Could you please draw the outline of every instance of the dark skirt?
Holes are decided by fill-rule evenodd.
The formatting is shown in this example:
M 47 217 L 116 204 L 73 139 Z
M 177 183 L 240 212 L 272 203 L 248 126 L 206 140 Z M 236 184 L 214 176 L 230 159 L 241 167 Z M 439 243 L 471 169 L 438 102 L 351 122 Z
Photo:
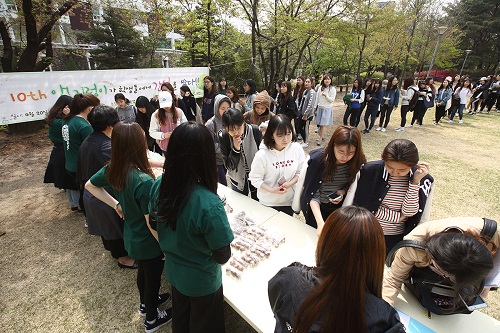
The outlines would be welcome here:
M 103 237 L 106 240 L 115 240 L 123 238 L 123 227 L 124 223 L 113 208 L 103 202 L 95 197 L 85 189 L 84 192 L 83 197 L 89 234 Z
M 78 190 L 79 188 L 71 175 L 66 171 L 65 166 L 65 157 L 64 148 L 63 144 L 54 144 L 47 167 L 45 172 L 44 179 L 44 183 L 54 183 L 54 186 L 60 189 Z

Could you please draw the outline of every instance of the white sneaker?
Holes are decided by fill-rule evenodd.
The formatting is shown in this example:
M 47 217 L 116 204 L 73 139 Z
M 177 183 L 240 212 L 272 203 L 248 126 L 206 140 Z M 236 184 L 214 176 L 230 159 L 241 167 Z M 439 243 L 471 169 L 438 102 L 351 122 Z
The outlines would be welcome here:
M 437 122 L 433 122 L 433 125 L 436 126 L 437 126 Z
M 381 130 L 382 132 L 386 132 L 386 128 L 382 128 Z
M 397 132 L 403 132 L 404 131 L 404 127 L 400 127 L 395 130 Z
M 447 123 L 453 123 L 453 120 L 448 120 Z
M 463 124 L 463 120 L 459 120 L 459 124 Z
M 303 141 L 300 145 L 302 146 L 300 147 L 307 148 L 308 146 L 308 144 L 304 142 Z
M 423 125 L 418 125 L 418 128 L 423 128 Z
M 410 124 L 410 125 L 405 126 L 408 128 L 412 128 L 414 126 Z
M 376 131 L 381 131 L 382 129 L 382 127 L 378 127 L 377 126 Z

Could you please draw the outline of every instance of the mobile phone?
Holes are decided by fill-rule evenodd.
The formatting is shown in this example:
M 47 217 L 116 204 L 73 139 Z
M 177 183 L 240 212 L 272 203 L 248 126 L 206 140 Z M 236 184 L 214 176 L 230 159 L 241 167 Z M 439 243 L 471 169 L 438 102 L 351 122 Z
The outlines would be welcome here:
M 473 311 L 479 309 L 485 308 L 488 306 L 484 299 L 479 295 L 477 296 L 475 301 L 473 304 L 469 305 L 464 301 L 461 295 L 459 295 L 461 300 L 469 311 Z
M 332 192 L 332 193 L 328 195 L 328 198 L 332 200 L 332 201 L 336 201 L 340 199 L 341 199 L 342 196 L 335 192 Z
M 280 186 L 284 184 L 286 181 L 286 179 L 282 176 L 278 181 L 278 185 Z

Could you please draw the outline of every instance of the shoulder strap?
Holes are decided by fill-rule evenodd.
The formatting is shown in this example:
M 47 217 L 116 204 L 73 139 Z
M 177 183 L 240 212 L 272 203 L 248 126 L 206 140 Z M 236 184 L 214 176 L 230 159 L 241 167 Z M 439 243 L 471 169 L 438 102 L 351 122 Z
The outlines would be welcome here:
M 491 240 L 496 232 L 497 230 L 497 222 L 493 220 L 485 218 L 483 218 L 484 222 L 484 225 L 480 235 L 484 238 L 488 238 L 488 240 Z
M 253 132 L 254 140 L 257 146 L 257 149 L 259 149 L 260 142 L 257 142 L 257 138 L 260 133 L 260 130 L 257 124 L 254 128 L 254 126 L 251 126 L 252 132 Z
M 427 250 L 426 245 L 422 242 L 417 241 L 413 240 L 403 240 L 399 242 L 391 249 L 391 250 L 387 256 L 386 261 L 386 265 L 387 267 L 391 267 L 396 251 L 403 247 L 410 247 L 417 248 L 423 250 Z

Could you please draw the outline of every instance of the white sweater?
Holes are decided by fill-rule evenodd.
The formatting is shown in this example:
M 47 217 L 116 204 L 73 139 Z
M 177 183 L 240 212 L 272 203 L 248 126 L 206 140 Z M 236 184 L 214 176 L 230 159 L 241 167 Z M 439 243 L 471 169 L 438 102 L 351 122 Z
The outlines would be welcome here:
M 162 140 L 162 137 L 163 133 L 161 130 L 161 128 L 158 117 L 158 110 L 156 110 L 151 116 L 149 132 L 151 138 L 158 140 Z M 177 114 L 177 121 L 176 126 L 180 125 L 182 123 L 187 122 L 187 118 L 185 117 L 184 113 L 180 108 L 176 108 Z M 171 118 L 171 114 L 167 114 L 167 118 Z
M 305 160 L 305 155 L 302 147 L 298 143 L 294 142 L 290 143 L 286 148 L 281 151 L 274 149 L 268 149 L 262 141 L 259 151 L 256 153 L 251 166 L 251 170 L 249 174 L 249 179 L 253 186 L 257 188 L 257 193 L 260 203 L 266 206 L 291 206 L 295 190 L 295 186 L 288 189 L 286 193 L 282 194 L 273 194 L 260 188 L 263 183 L 271 187 L 277 187 L 281 176 L 288 182 L 297 175 L 299 175 Z
M 314 108 L 318 107 L 328 108 L 332 108 L 336 95 L 336 89 L 335 87 L 331 85 L 327 88 L 322 91 L 322 86 L 320 85 L 316 91 L 316 97 L 315 101 Z M 324 92 L 326 96 L 322 96 L 323 92 Z

